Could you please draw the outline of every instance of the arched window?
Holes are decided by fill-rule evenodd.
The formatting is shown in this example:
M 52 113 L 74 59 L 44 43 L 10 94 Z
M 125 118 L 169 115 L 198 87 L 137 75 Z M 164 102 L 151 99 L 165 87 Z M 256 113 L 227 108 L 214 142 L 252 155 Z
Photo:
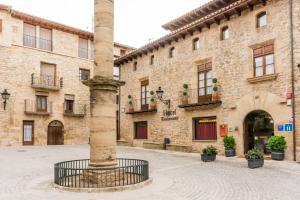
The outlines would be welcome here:
M 151 55 L 150 60 L 150 65 L 153 65 L 154 63 L 154 55 Z
M 228 26 L 226 26 L 222 28 L 221 31 L 221 40 L 225 40 L 229 38 L 229 30 Z
M 173 58 L 175 55 L 175 47 L 171 47 L 173 48 L 170 48 L 169 53 L 169 58 Z
M 137 62 L 134 62 L 133 67 L 133 71 L 136 71 L 137 69 Z
M 193 50 L 196 50 L 200 48 L 200 42 L 199 38 L 195 38 L 194 40 L 193 38 Z
M 267 17 L 266 12 L 262 12 L 258 14 L 256 20 L 257 28 L 259 28 L 267 25 Z

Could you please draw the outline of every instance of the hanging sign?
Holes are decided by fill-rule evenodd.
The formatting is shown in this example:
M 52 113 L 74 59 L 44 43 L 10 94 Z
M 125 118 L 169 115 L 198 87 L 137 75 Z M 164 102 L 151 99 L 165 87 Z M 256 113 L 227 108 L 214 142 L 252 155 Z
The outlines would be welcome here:
M 178 117 L 176 113 L 176 109 L 174 110 L 164 110 L 163 112 L 163 116 L 161 118 L 162 122 L 163 121 L 178 120 Z
M 284 130 L 284 125 L 278 125 L 278 127 L 277 128 L 279 132 L 285 131 Z
M 285 132 L 293 132 L 294 128 L 292 123 L 286 123 L 285 126 Z

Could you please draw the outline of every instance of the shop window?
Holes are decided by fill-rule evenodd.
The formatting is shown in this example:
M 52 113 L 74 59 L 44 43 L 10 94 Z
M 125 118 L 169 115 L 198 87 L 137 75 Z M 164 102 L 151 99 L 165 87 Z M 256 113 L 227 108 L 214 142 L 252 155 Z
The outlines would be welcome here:
M 263 12 L 257 15 L 257 20 L 256 25 L 257 23 L 257 28 L 259 28 L 267 25 L 267 17 L 266 12 Z
M 212 75 L 212 64 L 213 63 L 209 62 L 198 66 L 198 102 L 209 102 L 211 99 L 213 90 Z
M 89 80 L 90 76 L 90 70 L 86 69 L 79 69 L 79 76 L 80 80 Z
M 170 48 L 169 53 L 169 58 L 173 58 L 175 55 L 175 47 L 171 47 L 173 48 Z
M 141 122 L 135 122 L 135 139 L 147 139 L 148 137 L 148 131 L 147 122 L 145 121 Z
M 149 81 L 147 80 L 145 80 L 141 82 L 141 110 L 148 110 L 149 104 L 149 96 L 150 98 L 149 91 L 150 93 L 149 88 Z
M 254 76 L 256 77 L 260 77 L 266 75 L 274 74 L 275 73 L 274 64 L 274 45 L 267 45 L 253 50 L 254 62 Z
M 200 47 L 200 42 L 199 38 L 195 38 L 193 41 L 193 50 L 198 50 Z
M 216 117 L 209 117 L 205 118 L 195 118 L 193 119 L 194 135 L 194 140 L 217 140 L 217 122 Z
M 227 40 L 229 37 L 229 30 L 228 26 L 226 26 L 222 28 L 221 31 L 221 40 Z

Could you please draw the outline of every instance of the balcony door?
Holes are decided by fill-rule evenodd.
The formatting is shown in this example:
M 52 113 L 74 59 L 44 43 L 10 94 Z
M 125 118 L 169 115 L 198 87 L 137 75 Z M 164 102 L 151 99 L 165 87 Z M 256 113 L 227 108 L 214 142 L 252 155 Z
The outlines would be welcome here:
M 40 72 L 41 84 L 44 86 L 48 87 L 52 87 L 56 86 L 56 79 L 55 75 L 56 71 L 56 65 L 52 64 L 45 63 L 41 63 L 41 68 Z
M 199 103 L 206 102 L 210 102 L 212 97 L 213 86 L 212 79 L 212 64 L 210 61 L 209 63 L 203 64 L 199 66 L 198 67 L 198 101 Z
M 149 81 L 147 80 L 143 81 L 141 83 L 141 110 L 148 110 L 149 104 Z
M 23 121 L 23 144 L 24 146 L 29 145 L 33 145 L 34 143 L 34 122 L 32 121 Z

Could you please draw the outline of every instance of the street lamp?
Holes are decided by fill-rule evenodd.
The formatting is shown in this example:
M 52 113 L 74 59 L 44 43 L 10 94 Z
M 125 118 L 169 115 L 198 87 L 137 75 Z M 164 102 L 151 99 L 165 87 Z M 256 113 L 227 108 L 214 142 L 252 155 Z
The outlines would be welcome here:
M 159 100 L 161 101 L 166 105 L 168 105 L 169 110 L 170 108 L 171 100 L 169 99 L 163 99 L 163 96 L 164 92 L 161 88 L 160 86 L 156 92 L 156 94 Z
M 6 109 L 6 105 L 8 100 L 9 100 L 10 97 L 10 93 L 8 93 L 7 89 L 3 89 L 5 90 L 1 93 L 2 99 L 4 100 L 3 104 L 4 102 L 4 111 Z

